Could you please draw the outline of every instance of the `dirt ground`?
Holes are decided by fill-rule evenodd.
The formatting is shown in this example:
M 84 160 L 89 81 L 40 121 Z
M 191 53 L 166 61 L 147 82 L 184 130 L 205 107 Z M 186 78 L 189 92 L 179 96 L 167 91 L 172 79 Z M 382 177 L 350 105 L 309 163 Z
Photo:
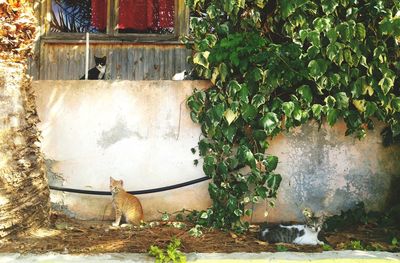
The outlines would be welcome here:
M 117 228 L 111 227 L 111 222 L 84 221 L 68 218 L 61 214 L 52 214 L 50 229 L 45 229 L 38 231 L 33 235 L 0 241 L 0 253 L 37 253 L 54 252 L 74 254 L 81 253 L 98 253 L 117 252 L 146 253 L 151 245 L 156 245 L 164 249 L 174 236 L 182 240 L 181 251 L 186 252 L 272 252 L 286 250 L 290 251 L 319 252 L 323 251 L 322 246 L 297 246 L 290 244 L 268 244 L 257 239 L 258 226 L 252 226 L 249 232 L 245 235 L 238 235 L 228 232 L 203 229 L 202 237 L 191 237 L 187 231 L 193 226 L 188 224 L 182 229 L 175 228 L 173 222 L 153 222 L 151 227 L 138 228 Z M 322 233 L 322 240 L 326 240 L 334 250 L 349 249 L 356 249 L 358 245 L 368 249 L 387 251 L 400 251 L 400 245 L 393 245 L 389 236 L 400 236 L 400 228 L 390 228 L 384 229 L 371 225 L 363 225 L 338 233 Z

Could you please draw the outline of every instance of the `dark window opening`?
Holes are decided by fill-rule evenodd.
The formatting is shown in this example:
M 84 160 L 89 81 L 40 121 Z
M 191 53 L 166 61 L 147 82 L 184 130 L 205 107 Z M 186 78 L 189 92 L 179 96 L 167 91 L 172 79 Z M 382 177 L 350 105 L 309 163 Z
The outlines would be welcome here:
M 105 33 L 107 24 L 107 0 L 51 0 L 51 8 L 50 12 L 51 16 L 50 31 L 53 32 L 78 33 L 90 32 L 91 33 Z

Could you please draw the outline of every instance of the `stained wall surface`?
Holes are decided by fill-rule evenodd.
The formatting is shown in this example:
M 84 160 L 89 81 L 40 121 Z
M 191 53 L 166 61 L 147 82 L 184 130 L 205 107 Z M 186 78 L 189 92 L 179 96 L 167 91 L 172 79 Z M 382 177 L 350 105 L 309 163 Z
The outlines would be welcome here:
M 201 81 L 34 81 L 34 87 L 36 92 L 39 116 L 42 122 L 40 126 L 43 138 L 42 145 L 47 162 L 50 184 L 72 188 L 108 191 L 109 176 L 123 180 L 126 190 L 141 190 L 176 184 L 204 176 L 201 166 L 193 166 L 193 160 L 198 157 L 189 150 L 196 146 L 201 133 L 200 127 L 192 122 L 184 102 L 194 88 L 206 88 L 210 83 Z M 302 221 L 301 210 L 307 206 L 317 212 L 325 211 L 334 214 L 350 207 L 362 199 L 370 209 L 380 209 L 385 205 L 392 179 L 400 172 L 400 149 L 394 146 L 386 148 L 382 146 L 379 132 L 383 126 L 379 123 L 376 130 L 368 133 L 367 138 L 361 141 L 351 137 L 344 137 L 345 127 L 342 122 L 332 128 L 324 125 L 319 130 L 316 124 L 311 123 L 274 138 L 268 151 L 279 156 L 279 165 L 277 170 L 283 178 L 275 208 L 271 208 L 264 202 L 255 205 L 256 212 L 250 219 L 254 222 L 265 221 Z M 208 182 L 170 191 L 138 196 L 143 205 L 146 220 L 158 219 L 163 211 L 173 212 L 182 209 L 204 209 L 211 205 L 207 190 Z M 52 191 L 52 201 L 54 206 L 72 216 L 84 219 L 112 219 L 111 196 L 106 197 Z

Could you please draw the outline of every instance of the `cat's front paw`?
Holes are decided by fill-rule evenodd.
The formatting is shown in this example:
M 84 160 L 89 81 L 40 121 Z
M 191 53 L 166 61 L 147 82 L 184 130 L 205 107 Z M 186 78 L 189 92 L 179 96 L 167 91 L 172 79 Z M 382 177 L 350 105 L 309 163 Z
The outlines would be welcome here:
M 118 227 L 119 225 L 119 223 L 113 222 L 112 225 L 114 227 Z
M 318 241 L 317 244 L 319 245 L 323 245 L 326 244 L 322 241 Z

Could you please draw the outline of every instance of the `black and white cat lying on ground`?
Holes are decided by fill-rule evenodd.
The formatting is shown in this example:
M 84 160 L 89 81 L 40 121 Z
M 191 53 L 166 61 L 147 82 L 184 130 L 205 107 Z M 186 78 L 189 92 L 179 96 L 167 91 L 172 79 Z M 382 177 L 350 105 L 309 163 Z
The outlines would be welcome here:
M 259 239 L 271 243 L 292 243 L 300 245 L 322 245 L 325 243 L 318 239 L 318 235 L 321 229 L 324 222 L 324 216 L 320 217 L 316 217 L 311 214 L 309 216 L 305 215 L 306 219 L 306 224 L 292 225 L 283 225 L 283 224 L 272 226 L 267 226 L 261 227 L 259 235 Z
M 99 58 L 101 57 L 98 57 L 94 56 L 95 62 L 95 67 L 91 68 L 88 72 L 88 80 L 97 80 L 101 79 L 103 80 L 105 79 L 106 63 L 106 56 Z M 79 79 L 83 80 L 85 79 L 85 75 L 84 75 Z

